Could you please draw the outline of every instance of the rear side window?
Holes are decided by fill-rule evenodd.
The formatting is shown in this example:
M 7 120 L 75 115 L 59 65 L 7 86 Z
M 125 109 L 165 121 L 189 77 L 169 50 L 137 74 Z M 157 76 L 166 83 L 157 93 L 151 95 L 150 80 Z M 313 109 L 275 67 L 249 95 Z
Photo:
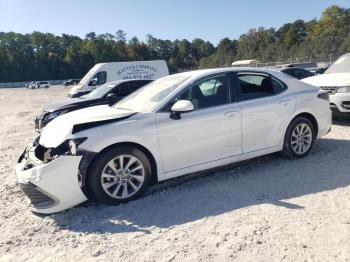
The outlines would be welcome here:
M 286 87 L 281 81 L 268 75 L 262 74 L 246 73 L 238 74 L 238 78 L 240 86 L 241 96 L 241 100 L 245 101 L 248 100 L 261 98 L 270 96 L 278 94 L 284 91 Z

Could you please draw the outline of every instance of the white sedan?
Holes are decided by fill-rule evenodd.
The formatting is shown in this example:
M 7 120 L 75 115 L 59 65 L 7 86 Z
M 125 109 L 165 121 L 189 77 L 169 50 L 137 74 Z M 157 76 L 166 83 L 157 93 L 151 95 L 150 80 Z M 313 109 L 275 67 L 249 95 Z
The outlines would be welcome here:
M 135 92 L 113 106 L 105 105 L 87 108 L 62 115 L 51 122 L 44 128 L 41 135 L 20 157 L 16 169 L 19 185 L 31 201 L 32 211 L 40 213 L 55 213 L 74 206 L 88 199 L 111 204 L 123 203 L 137 198 L 153 183 L 194 172 L 200 171 L 267 154 L 282 151 L 285 156 L 298 158 L 306 156 L 310 151 L 316 139 L 328 133 L 331 127 L 331 114 L 328 94 L 319 92 L 318 88 L 299 81 L 282 73 L 270 70 L 251 68 L 227 68 L 195 71 L 172 75 L 156 80 Z

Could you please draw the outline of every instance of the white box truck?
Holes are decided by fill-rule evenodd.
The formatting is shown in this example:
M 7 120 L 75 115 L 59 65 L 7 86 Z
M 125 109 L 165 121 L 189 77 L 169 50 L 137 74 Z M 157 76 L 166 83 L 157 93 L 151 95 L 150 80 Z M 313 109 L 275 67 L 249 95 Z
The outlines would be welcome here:
M 165 60 L 154 60 L 152 61 L 141 61 L 119 62 L 101 63 L 97 64 L 83 77 L 79 83 L 70 90 L 68 97 L 72 98 L 81 96 L 86 94 L 97 88 L 107 82 L 118 80 L 133 79 L 137 79 L 152 80 L 157 79 L 169 75 L 169 71 Z

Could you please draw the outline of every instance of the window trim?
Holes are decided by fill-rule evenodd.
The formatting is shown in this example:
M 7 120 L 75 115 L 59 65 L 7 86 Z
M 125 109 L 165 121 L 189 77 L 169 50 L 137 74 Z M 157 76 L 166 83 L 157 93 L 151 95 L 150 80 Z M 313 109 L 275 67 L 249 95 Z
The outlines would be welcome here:
M 217 77 L 223 76 L 227 77 L 228 83 L 229 84 L 228 91 L 229 91 L 228 98 L 228 103 L 220 105 L 203 108 L 191 111 L 196 112 L 216 107 L 221 106 L 232 104 L 231 91 L 232 82 L 230 78 L 232 78 L 230 76 L 232 72 L 221 72 L 219 73 L 218 73 L 202 77 L 190 83 L 184 88 L 178 92 L 173 96 L 162 106 L 155 112 L 158 113 L 170 113 L 172 112 L 162 110 L 172 101 L 172 100 L 178 96 L 180 96 L 193 86 L 198 83 L 212 78 Z M 234 101 L 237 102 L 239 101 Z
M 238 71 L 234 72 L 235 76 L 236 84 L 238 88 L 238 92 L 239 102 L 243 102 L 252 101 L 259 99 L 269 98 L 274 97 L 283 93 L 287 91 L 288 89 L 288 85 L 283 81 L 278 78 L 267 72 L 257 71 Z M 254 98 L 247 100 L 243 100 L 242 97 L 242 91 L 240 83 L 238 78 L 240 74 L 248 74 L 257 75 L 268 76 L 271 80 L 277 79 L 277 82 L 279 82 L 285 87 L 283 91 L 277 94 L 271 94 L 273 95 L 258 98 Z

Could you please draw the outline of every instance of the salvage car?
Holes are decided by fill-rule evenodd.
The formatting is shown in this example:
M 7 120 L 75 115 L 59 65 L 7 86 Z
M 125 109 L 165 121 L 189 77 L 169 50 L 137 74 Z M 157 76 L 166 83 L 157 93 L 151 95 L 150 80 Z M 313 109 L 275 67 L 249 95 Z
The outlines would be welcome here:
M 89 199 L 108 204 L 119 204 L 138 198 L 151 185 L 157 182 L 184 175 L 280 151 L 289 158 L 301 158 L 309 153 L 316 139 L 328 133 L 331 127 L 331 114 L 328 94 L 315 87 L 302 82 L 285 74 L 272 70 L 252 68 L 227 68 L 192 71 L 163 77 L 145 86 L 113 105 L 100 105 L 68 113 L 53 120 L 44 128 L 41 134 L 21 155 L 16 166 L 16 172 L 19 185 L 31 201 L 32 211 L 40 213 L 54 213 L 72 207 Z
M 330 105 L 333 112 L 334 116 L 350 116 L 350 53 L 348 53 L 343 55 L 332 64 L 323 74 L 303 79 L 304 82 L 312 85 L 317 86 L 324 90 L 328 92 L 330 97 Z
M 51 121 L 57 117 L 66 113 L 91 106 L 107 104 L 113 104 L 136 90 L 152 81 L 153 80 L 118 80 L 106 84 L 102 86 L 88 94 L 78 98 L 68 99 L 47 104 L 43 108 L 39 115 L 35 119 L 35 129 L 39 132 L 43 128 Z

